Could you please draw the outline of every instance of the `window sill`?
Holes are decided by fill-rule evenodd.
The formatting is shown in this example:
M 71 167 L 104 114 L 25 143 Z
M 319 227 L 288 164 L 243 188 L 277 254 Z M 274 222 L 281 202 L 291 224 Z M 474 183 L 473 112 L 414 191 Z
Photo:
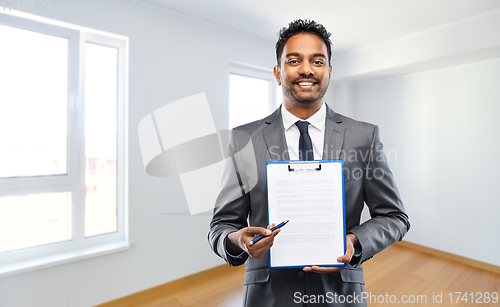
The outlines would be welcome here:
M 14 275 L 28 272 L 82 260 L 131 249 L 130 248 L 130 244 L 125 240 L 116 242 L 108 243 L 81 249 L 64 252 L 43 257 L 39 257 L 32 259 L 3 264 L 0 265 L 0 278 L 2 278 Z

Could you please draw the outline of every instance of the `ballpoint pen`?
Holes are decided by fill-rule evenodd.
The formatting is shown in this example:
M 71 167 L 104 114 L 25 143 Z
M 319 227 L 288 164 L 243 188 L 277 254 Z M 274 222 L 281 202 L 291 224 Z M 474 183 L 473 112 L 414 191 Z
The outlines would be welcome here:
M 265 237 L 267 236 L 260 235 L 254 238 L 254 239 L 250 241 L 249 245 L 251 246 L 253 245 Z M 290 221 L 288 220 L 281 223 L 270 229 L 272 231 L 276 230 L 277 229 L 282 227 Z

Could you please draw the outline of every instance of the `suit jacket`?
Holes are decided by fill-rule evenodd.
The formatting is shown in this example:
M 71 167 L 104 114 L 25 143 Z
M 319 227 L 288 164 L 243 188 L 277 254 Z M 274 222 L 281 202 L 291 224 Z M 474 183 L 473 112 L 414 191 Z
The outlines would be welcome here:
M 361 297 L 364 287 L 362 263 L 391 244 L 402 239 L 410 227 L 409 221 L 384 154 L 377 126 L 352 119 L 335 113 L 327 105 L 323 159 L 344 159 L 344 178 L 346 230 L 358 238 L 362 251 L 360 256 L 353 259 L 347 267 L 339 272 L 324 275 L 304 272 L 300 269 L 268 269 L 268 254 L 260 259 L 249 257 L 246 253 L 236 256 L 230 255 L 225 249 L 225 241 L 228 234 L 248 226 L 247 217 L 251 226 L 267 227 L 266 160 L 289 160 L 280 107 L 266 118 L 233 129 L 231 144 L 232 162 L 226 169 L 222 182 L 220 195 L 239 195 L 228 202 L 220 203 L 224 197 L 218 199 L 211 223 L 208 238 L 212 249 L 230 265 L 235 266 L 246 263 L 244 286 L 244 306 L 301 306 L 298 302 L 315 302 L 310 306 L 366 306 Z M 365 202 L 371 214 L 371 219 L 360 225 L 360 217 Z M 250 155 L 233 155 L 237 153 L 253 147 Z M 237 185 L 226 179 L 232 176 L 238 177 Z M 257 170 L 256 174 L 251 174 L 253 164 Z M 247 139 L 238 136 L 238 132 L 242 135 L 246 135 Z

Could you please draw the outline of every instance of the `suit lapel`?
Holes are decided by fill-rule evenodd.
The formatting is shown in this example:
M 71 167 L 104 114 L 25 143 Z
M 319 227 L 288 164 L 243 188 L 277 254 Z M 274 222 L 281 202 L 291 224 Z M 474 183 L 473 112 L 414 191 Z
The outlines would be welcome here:
M 345 133 L 345 129 L 343 125 L 340 125 L 342 122 L 341 118 L 327 105 L 327 111 L 325 127 L 325 136 L 323 152 L 323 159 L 340 159 L 340 154 L 343 146 Z
M 281 113 L 281 106 L 267 118 L 264 121 L 266 126 L 264 127 L 262 131 L 265 143 L 270 156 L 272 160 L 289 160 L 289 155 L 286 142 L 284 131 L 283 123 Z

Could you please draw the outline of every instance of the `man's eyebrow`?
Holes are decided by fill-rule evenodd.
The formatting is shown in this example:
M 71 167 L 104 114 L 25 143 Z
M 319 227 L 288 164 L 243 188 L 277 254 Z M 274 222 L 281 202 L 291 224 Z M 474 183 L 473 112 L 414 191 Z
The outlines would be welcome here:
M 286 58 L 295 56 L 296 57 L 300 57 L 300 54 L 295 52 L 291 53 L 286 54 Z M 327 57 L 324 54 L 320 53 L 316 53 L 311 56 L 314 58 L 318 57 L 325 58 Z
M 326 58 L 326 56 L 324 54 L 320 53 L 316 53 L 311 57 L 319 57 Z
M 296 52 L 292 53 L 289 53 L 285 56 L 288 57 L 292 57 L 293 56 L 300 57 L 299 53 L 294 53 Z

